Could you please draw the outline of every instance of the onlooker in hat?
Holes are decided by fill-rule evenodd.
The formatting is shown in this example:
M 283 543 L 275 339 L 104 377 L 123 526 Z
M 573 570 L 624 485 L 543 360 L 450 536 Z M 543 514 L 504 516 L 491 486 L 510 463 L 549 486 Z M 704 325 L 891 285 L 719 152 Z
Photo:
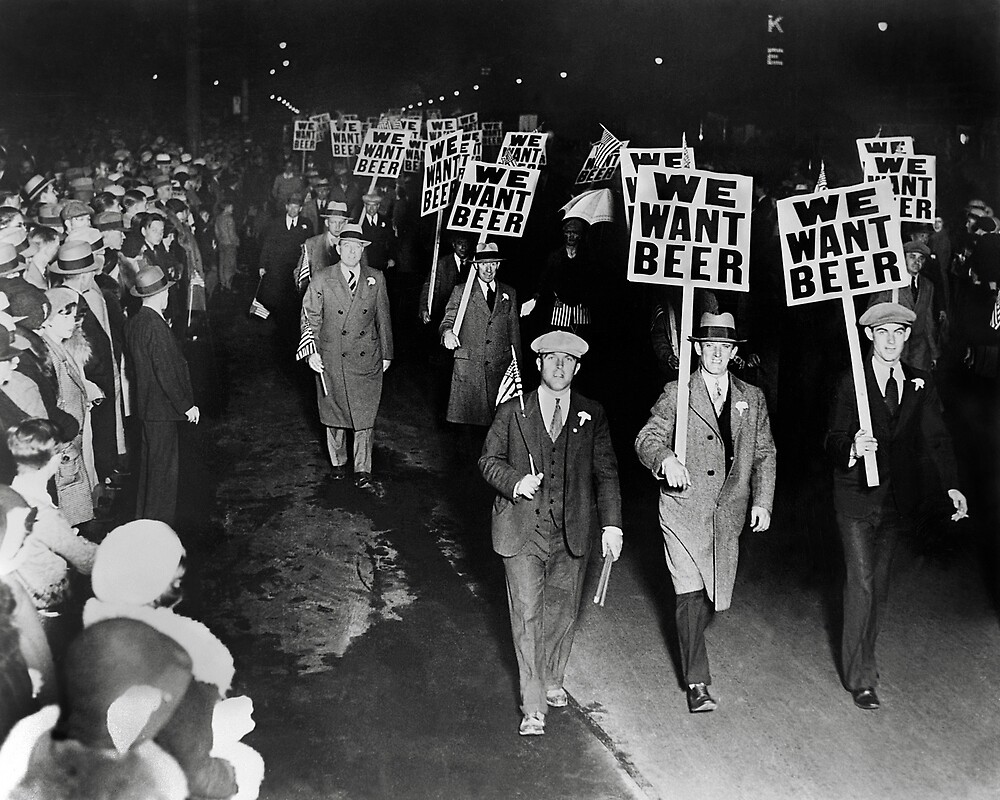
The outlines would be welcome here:
M 496 243 L 479 243 L 473 262 L 476 269 L 476 280 L 469 295 L 464 317 L 459 330 L 454 329 L 465 287 L 461 284 L 455 286 L 447 305 L 439 330 L 442 345 L 455 354 L 450 394 L 446 419 L 456 425 L 489 426 L 493 421 L 496 411 L 498 392 L 505 373 L 515 357 L 520 364 L 521 344 L 516 293 L 512 287 L 496 280 L 496 273 L 502 261 Z
M 166 210 L 166 204 L 173 196 L 173 184 L 171 178 L 166 175 L 159 175 L 153 179 L 151 184 L 155 194 L 154 206 L 162 210 Z
M 294 338 L 299 309 L 299 295 L 295 287 L 295 272 L 302 246 L 312 235 L 308 221 L 301 216 L 303 197 L 299 192 L 288 195 L 284 214 L 268 222 L 261 236 L 261 250 L 259 260 L 259 272 L 262 277 L 258 291 L 258 298 L 276 317 L 280 336 Z
M 392 227 L 387 217 L 379 211 L 383 196 L 377 193 L 363 195 L 364 211 L 359 220 L 364 237 L 371 243 L 365 251 L 368 266 L 379 271 L 384 271 L 395 266 L 395 252 L 396 242 Z
M 331 187 L 330 200 L 346 204 L 350 219 L 357 219 L 363 209 L 362 192 L 356 181 L 354 181 L 346 164 L 342 160 L 338 160 L 334 166 L 335 181 Z
M 44 291 L 48 286 L 48 267 L 56 258 L 60 244 L 59 234 L 52 228 L 45 225 L 38 225 L 33 228 L 28 238 L 35 248 L 35 253 L 29 258 L 27 267 L 22 274 L 23 278 L 30 284 Z
M 468 276 L 471 262 L 470 243 L 469 235 L 464 232 L 458 231 L 451 233 L 448 238 L 453 252 L 442 255 L 438 260 L 435 275 L 433 298 L 428 311 L 428 296 L 430 292 L 430 274 L 423 284 L 419 300 L 419 313 L 421 321 L 425 324 L 433 322 L 435 327 L 438 327 L 446 305 L 456 285 L 463 285 Z
M 70 190 L 73 198 L 88 204 L 93 200 L 95 194 L 94 183 L 92 178 L 85 176 L 81 176 L 70 181 Z
M 901 534 L 920 517 L 928 493 L 946 490 L 955 511 L 952 521 L 968 516 L 967 500 L 958 489 L 958 477 L 951 439 L 942 418 L 940 401 L 931 374 L 900 362 L 915 319 L 914 311 L 895 303 L 881 303 L 868 308 L 859 321 L 872 345 L 871 357 L 864 360 L 864 372 L 868 390 L 872 431 L 861 429 L 852 372 L 847 371 L 838 379 L 824 448 L 833 465 L 834 506 L 846 565 L 842 640 L 840 654 L 843 683 L 860 709 L 875 710 L 881 705 L 876 691 L 879 675 L 874 646 L 884 617 L 893 554 Z M 879 479 L 877 486 L 869 486 L 864 460 L 870 453 L 876 460 Z M 937 482 L 932 479 L 926 467 L 936 470 Z
M 69 600 L 71 569 L 82 575 L 90 575 L 97 546 L 81 536 L 73 525 L 93 519 L 93 508 L 90 498 L 91 488 L 81 467 L 80 452 L 61 440 L 61 433 L 51 421 L 34 417 L 11 427 L 6 434 L 7 444 L 16 465 L 16 474 L 10 486 L 37 512 L 33 527 L 25 539 L 17 558 L 18 568 L 13 574 L 25 586 L 38 610 L 56 611 Z M 60 507 L 53 503 L 47 488 L 49 481 L 54 479 L 59 490 Z M 89 504 L 90 516 L 71 524 L 70 520 L 84 515 Z
M 339 257 L 336 249 L 342 229 L 349 222 L 347 207 L 343 202 L 331 201 L 325 207 L 322 214 L 325 230 L 316 236 L 309 238 L 304 242 L 296 269 L 295 276 L 296 287 L 303 293 L 314 270 L 335 263 Z M 362 266 L 366 263 L 363 255 Z
M 91 227 L 91 220 L 92 210 L 88 204 L 78 199 L 74 199 L 67 202 L 61 209 L 61 215 L 67 234 L 79 229 Z
M 314 231 L 320 231 L 320 221 L 326 216 L 324 212 L 330 202 L 330 183 L 327 178 L 318 179 L 311 187 L 302 209 L 302 215 L 309 220 Z
M 740 535 L 749 520 L 753 532 L 769 529 L 775 482 L 775 450 L 763 391 L 730 374 L 729 367 L 739 343 L 732 314 L 703 314 L 693 338 L 700 365 L 688 380 L 690 392 L 687 426 L 687 452 L 682 461 L 674 451 L 678 381 L 668 382 L 634 444 L 640 461 L 660 483 L 659 516 L 668 567 L 676 595 L 675 615 L 689 712 L 713 711 L 718 705 L 707 689 L 712 682 L 704 634 L 712 612 L 729 609 L 736 577 Z
M 218 247 L 218 275 L 219 285 L 222 291 L 228 292 L 233 290 L 232 282 L 237 272 L 237 259 L 240 240 L 237 231 L 234 215 L 234 203 L 232 197 L 227 197 L 220 202 L 219 211 L 214 222 L 214 229 L 215 237 Z
M 53 203 L 59 201 L 54 189 L 54 180 L 40 175 L 35 175 L 27 181 L 21 191 L 22 196 L 26 205 L 30 208 L 39 203 Z
M 381 497 L 385 489 L 372 475 L 372 453 L 375 423 L 382 390 L 382 375 L 393 359 L 393 337 L 385 278 L 378 271 L 361 264 L 362 253 L 369 244 L 358 225 L 344 225 L 336 248 L 340 258 L 337 263 L 316 269 L 306 289 L 301 312 L 301 342 L 296 358 L 308 358 L 308 366 L 318 374 L 316 382 L 320 419 L 325 427 L 333 478 L 344 479 L 348 473 L 347 431 L 353 431 L 353 465 L 357 487 Z
M 133 227 L 133 222 L 139 214 L 147 212 L 147 199 L 145 195 L 137 189 L 130 189 L 125 192 L 121 201 L 123 217 L 123 223 L 126 231 L 131 231 Z
M 910 284 L 897 290 L 898 303 L 913 311 L 916 317 L 910 327 L 910 334 L 903 348 L 902 361 L 922 371 L 930 371 L 936 368 L 941 351 L 935 296 L 935 284 L 923 276 L 923 271 L 931 255 L 929 247 L 918 241 L 912 240 L 905 243 L 903 247 Z M 892 301 L 893 292 L 888 290 L 869 295 L 868 308 L 878 304 Z
M 54 229 L 61 237 L 65 232 L 65 226 L 62 219 L 60 207 L 56 204 L 46 204 L 38 207 L 37 212 L 37 220 L 39 224 Z
M 142 307 L 125 322 L 125 338 L 134 389 L 134 413 L 141 425 L 141 438 L 136 509 L 136 517 L 154 519 L 173 524 L 176 512 L 179 463 L 177 422 L 185 420 L 197 425 L 201 413 L 194 402 L 187 362 L 165 319 L 171 283 L 156 265 L 141 269 L 130 292 L 142 301 Z
M 546 334 L 531 342 L 541 380 L 538 390 L 520 400 L 512 398 L 499 407 L 477 466 L 486 480 L 498 494 L 493 503 L 492 528 L 493 550 L 503 558 L 514 647 L 518 665 L 522 720 L 519 727 L 520 735 L 544 735 L 547 709 L 565 707 L 569 702 L 562 682 L 572 647 L 586 569 L 597 532 L 600 528 L 602 555 L 618 560 L 623 543 L 621 505 L 617 465 L 606 416 L 601 405 L 570 389 L 589 345 L 575 334 L 560 331 Z
M 294 161 L 286 160 L 284 164 L 284 169 L 282 173 L 275 177 L 270 194 L 275 210 L 279 210 L 287 206 L 293 196 L 298 196 L 300 208 L 304 200 L 304 196 L 306 188 L 304 178 L 296 172 Z

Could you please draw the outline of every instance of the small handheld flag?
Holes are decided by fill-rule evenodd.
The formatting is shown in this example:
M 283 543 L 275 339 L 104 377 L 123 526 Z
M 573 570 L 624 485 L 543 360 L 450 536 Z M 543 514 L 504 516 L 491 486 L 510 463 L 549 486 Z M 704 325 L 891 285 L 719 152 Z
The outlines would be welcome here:
M 523 408 L 523 387 L 516 356 L 513 346 L 511 347 L 513 359 L 506 371 L 501 381 L 496 401 L 496 405 L 498 406 L 507 401 L 516 397 L 520 399 Z

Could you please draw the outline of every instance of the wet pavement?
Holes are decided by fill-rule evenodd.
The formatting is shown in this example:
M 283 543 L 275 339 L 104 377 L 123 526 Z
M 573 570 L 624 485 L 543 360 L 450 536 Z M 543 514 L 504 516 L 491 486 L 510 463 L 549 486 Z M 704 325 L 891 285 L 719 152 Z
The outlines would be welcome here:
M 656 495 L 652 480 L 622 454 L 626 552 L 614 568 L 605 608 L 590 603 L 600 564 L 592 562 L 580 627 L 567 679 L 571 707 L 550 713 L 544 737 L 518 737 L 517 676 L 508 627 L 502 569 L 489 544 L 490 491 L 431 406 L 433 373 L 417 350 L 407 348 L 387 374 L 376 438 L 374 471 L 387 487 L 386 499 L 376 500 L 347 482 L 330 480 L 308 375 L 275 357 L 271 323 L 248 318 L 237 305 L 215 317 L 215 342 L 228 394 L 226 413 L 187 433 L 181 532 L 191 554 L 186 612 L 202 619 L 234 650 L 237 688 L 254 698 L 257 729 L 248 738 L 268 763 L 262 798 L 683 798 L 994 798 L 1000 793 L 1000 636 L 985 547 L 971 536 L 943 562 L 902 551 L 897 561 L 887 626 L 879 641 L 884 709 L 874 714 L 855 710 L 835 671 L 839 554 L 822 493 L 808 474 L 785 483 L 771 533 L 746 535 L 733 609 L 717 616 L 707 635 L 720 709 L 712 714 L 689 715 L 678 683 L 671 617 L 673 597 L 656 526 Z M 619 431 L 619 454 L 626 453 L 630 433 Z

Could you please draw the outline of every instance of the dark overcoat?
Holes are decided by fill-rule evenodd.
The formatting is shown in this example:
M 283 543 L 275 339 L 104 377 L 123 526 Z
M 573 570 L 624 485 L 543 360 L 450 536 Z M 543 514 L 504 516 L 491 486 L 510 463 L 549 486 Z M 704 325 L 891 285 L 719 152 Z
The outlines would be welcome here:
M 672 489 L 661 480 L 659 506 L 660 524 L 675 534 L 697 565 L 709 596 L 719 611 L 729 608 L 737 569 L 739 542 L 751 504 L 771 512 L 775 483 L 776 456 L 763 391 L 730 374 L 730 423 L 733 442 L 733 463 L 727 476 L 724 445 L 715 411 L 699 369 L 691 375 L 686 462 L 691 482 L 685 490 Z M 659 479 L 662 460 L 673 453 L 678 385 L 675 381 L 667 384 L 635 442 L 635 450 L 641 462 Z
M 570 435 L 565 450 L 563 510 L 562 522 L 569 552 L 576 557 L 585 555 L 596 535 L 606 526 L 622 527 L 621 506 L 617 463 L 604 410 L 600 404 L 572 391 L 563 430 Z M 536 391 L 524 397 L 524 413 L 517 398 L 500 405 L 487 437 L 478 466 L 484 478 L 497 492 L 492 511 L 492 539 L 495 552 L 504 557 L 513 556 L 520 552 L 548 509 L 541 507 L 543 492 L 538 492 L 533 499 L 512 497 L 516 483 L 532 471 L 532 458 L 536 466 L 540 464 L 548 435 L 541 412 Z
M 338 262 L 315 270 L 302 301 L 301 324 L 303 331 L 311 331 L 324 364 L 325 388 L 317 375 L 317 396 L 321 422 L 326 426 L 360 430 L 374 427 L 382 390 L 383 360 L 393 359 L 393 343 L 388 296 L 382 272 L 363 266 L 359 267 L 358 288 L 353 296 Z

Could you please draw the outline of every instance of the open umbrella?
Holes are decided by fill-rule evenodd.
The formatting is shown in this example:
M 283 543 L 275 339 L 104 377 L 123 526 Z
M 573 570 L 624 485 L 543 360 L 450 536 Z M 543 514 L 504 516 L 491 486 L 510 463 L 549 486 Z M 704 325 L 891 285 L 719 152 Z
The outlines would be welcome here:
M 590 224 L 613 221 L 614 207 L 611 189 L 603 188 L 584 192 L 570 200 L 561 210 L 566 213 L 564 219 L 579 218 Z

